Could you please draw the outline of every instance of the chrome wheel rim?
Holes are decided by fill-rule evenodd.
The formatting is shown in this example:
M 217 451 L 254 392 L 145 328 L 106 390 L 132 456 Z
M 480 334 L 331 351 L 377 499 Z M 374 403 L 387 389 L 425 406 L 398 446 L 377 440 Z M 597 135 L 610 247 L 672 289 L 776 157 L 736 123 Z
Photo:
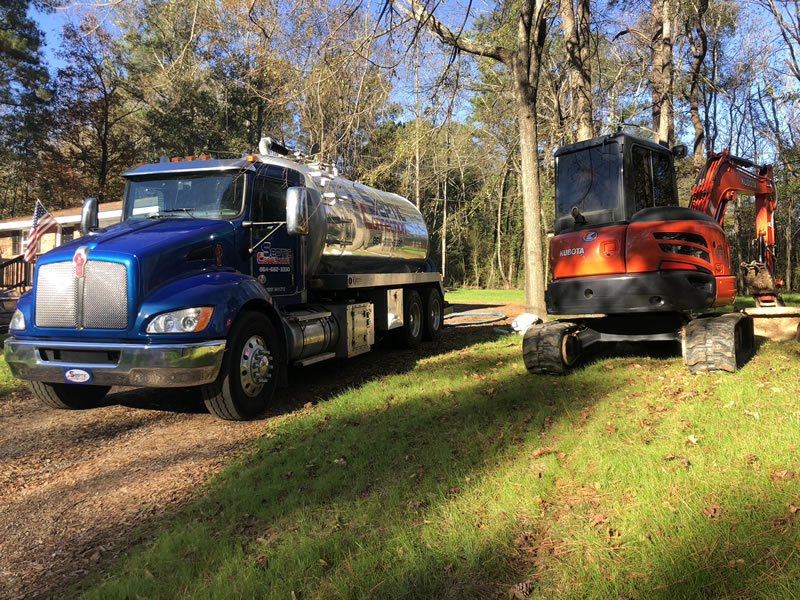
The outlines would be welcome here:
M 437 297 L 435 300 L 431 301 L 429 309 L 430 326 L 432 331 L 438 331 L 441 325 L 442 321 L 442 308 L 441 303 Z
M 254 334 L 244 343 L 240 359 L 240 381 L 243 392 L 250 397 L 255 397 L 259 395 L 270 378 L 272 369 L 271 356 L 262 337 Z
M 421 306 L 414 301 L 409 308 L 409 321 L 408 325 L 410 334 L 413 339 L 419 336 L 421 332 L 422 322 Z

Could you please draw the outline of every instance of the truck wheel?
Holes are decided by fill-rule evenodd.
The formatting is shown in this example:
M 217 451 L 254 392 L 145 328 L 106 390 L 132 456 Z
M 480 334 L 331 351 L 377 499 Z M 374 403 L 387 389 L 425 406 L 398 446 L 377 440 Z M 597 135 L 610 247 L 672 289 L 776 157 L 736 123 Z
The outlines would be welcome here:
M 60 409 L 85 409 L 97 407 L 110 389 L 110 386 L 63 384 L 49 383 L 37 381 L 30 381 L 29 385 L 32 392 L 37 399 L 49 407 Z
M 523 359 L 528 372 L 535 374 L 565 375 L 577 361 L 581 353 L 580 343 L 575 335 L 579 330 L 579 326 L 575 323 L 555 321 L 531 326 L 526 332 L 523 339 Z
M 209 412 L 222 419 L 229 420 L 247 420 L 257 416 L 265 410 L 274 393 L 278 383 L 281 366 L 281 356 L 278 339 L 272 324 L 266 316 L 255 312 L 245 312 L 234 325 L 229 335 L 229 344 L 226 350 L 219 376 L 215 382 L 202 387 L 203 400 Z
M 421 299 L 419 293 L 415 290 L 405 290 L 404 295 L 404 325 L 400 331 L 402 345 L 407 348 L 415 348 L 421 343 L 424 325 L 424 313 Z
M 434 288 L 430 288 L 425 293 L 423 338 L 426 340 L 434 340 L 438 338 L 441 332 L 443 324 L 443 299 L 440 291 Z

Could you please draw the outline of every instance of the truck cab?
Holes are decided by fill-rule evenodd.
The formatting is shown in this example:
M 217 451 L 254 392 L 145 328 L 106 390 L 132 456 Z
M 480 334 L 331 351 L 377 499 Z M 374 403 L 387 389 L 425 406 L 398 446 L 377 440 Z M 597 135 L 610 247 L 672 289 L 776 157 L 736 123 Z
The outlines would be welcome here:
M 424 337 L 435 337 L 441 328 L 443 309 L 441 278 L 427 259 L 427 233 L 420 213 L 405 199 L 342 179 L 335 170 L 309 161 L 271 155 L 265 151 L 230 161 L 198 157 L 140 165 L 127 172 L 121 223 L 101 230 L 91 230 L 91 202 L 83 236 L 38 258 L 33 289 L 20 297 L 5 345 L 5 356 L 13 375 L 30 381 L 34 394 L 48 405 L 64 409 L 96 406 L 112 386 L 173 387 L 196 386 L 210 411 L 223 419 L 250 419 L 264 410 L 289 365 L 305 365 L 337 357 L 351 357 L 369 350 L 377 336 L 393 333 L 413 347 Z

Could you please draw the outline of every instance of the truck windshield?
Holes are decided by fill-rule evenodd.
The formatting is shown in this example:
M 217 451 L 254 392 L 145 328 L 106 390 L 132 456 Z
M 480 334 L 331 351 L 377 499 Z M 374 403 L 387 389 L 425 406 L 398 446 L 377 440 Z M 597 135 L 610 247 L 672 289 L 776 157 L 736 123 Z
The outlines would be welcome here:
M 244 177 L 242 173 L 213 173 L 191 174 L 186 173 L 151 178 L 145 177 L 130 178 L 127 182 L 125 201 L 125 220 L 155 218 L 196 218 L 231 219 L 241 214 L 243 205 Z
M 557 156 L 556 165 L 556 218 L 568 216 L 575 206 L 581 214 L 617 208 L 619 201 L 619 186 L 621 167 L 621 157 L 618 144 L 611 143 Z

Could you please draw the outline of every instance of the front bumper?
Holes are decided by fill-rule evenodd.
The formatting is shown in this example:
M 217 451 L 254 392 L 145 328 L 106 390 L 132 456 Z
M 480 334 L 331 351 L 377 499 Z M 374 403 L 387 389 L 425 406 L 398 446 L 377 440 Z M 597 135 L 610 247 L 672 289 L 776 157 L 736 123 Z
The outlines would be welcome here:
M 222 340 L 189 344 L 121 344 L 54 342 L 43 340 L 25 340 L 9 337 L 4 342 L 4 357 L 13 375 L 17 378 L 55 383 L 65 383 L 65 372 L 69 369 L 82 369 L 90 372 L 92 377 L 91 384 L 107 386 L 168 387 L 181 387 L 206 384 L 216 379 L 221 367 L 226 342 Z

